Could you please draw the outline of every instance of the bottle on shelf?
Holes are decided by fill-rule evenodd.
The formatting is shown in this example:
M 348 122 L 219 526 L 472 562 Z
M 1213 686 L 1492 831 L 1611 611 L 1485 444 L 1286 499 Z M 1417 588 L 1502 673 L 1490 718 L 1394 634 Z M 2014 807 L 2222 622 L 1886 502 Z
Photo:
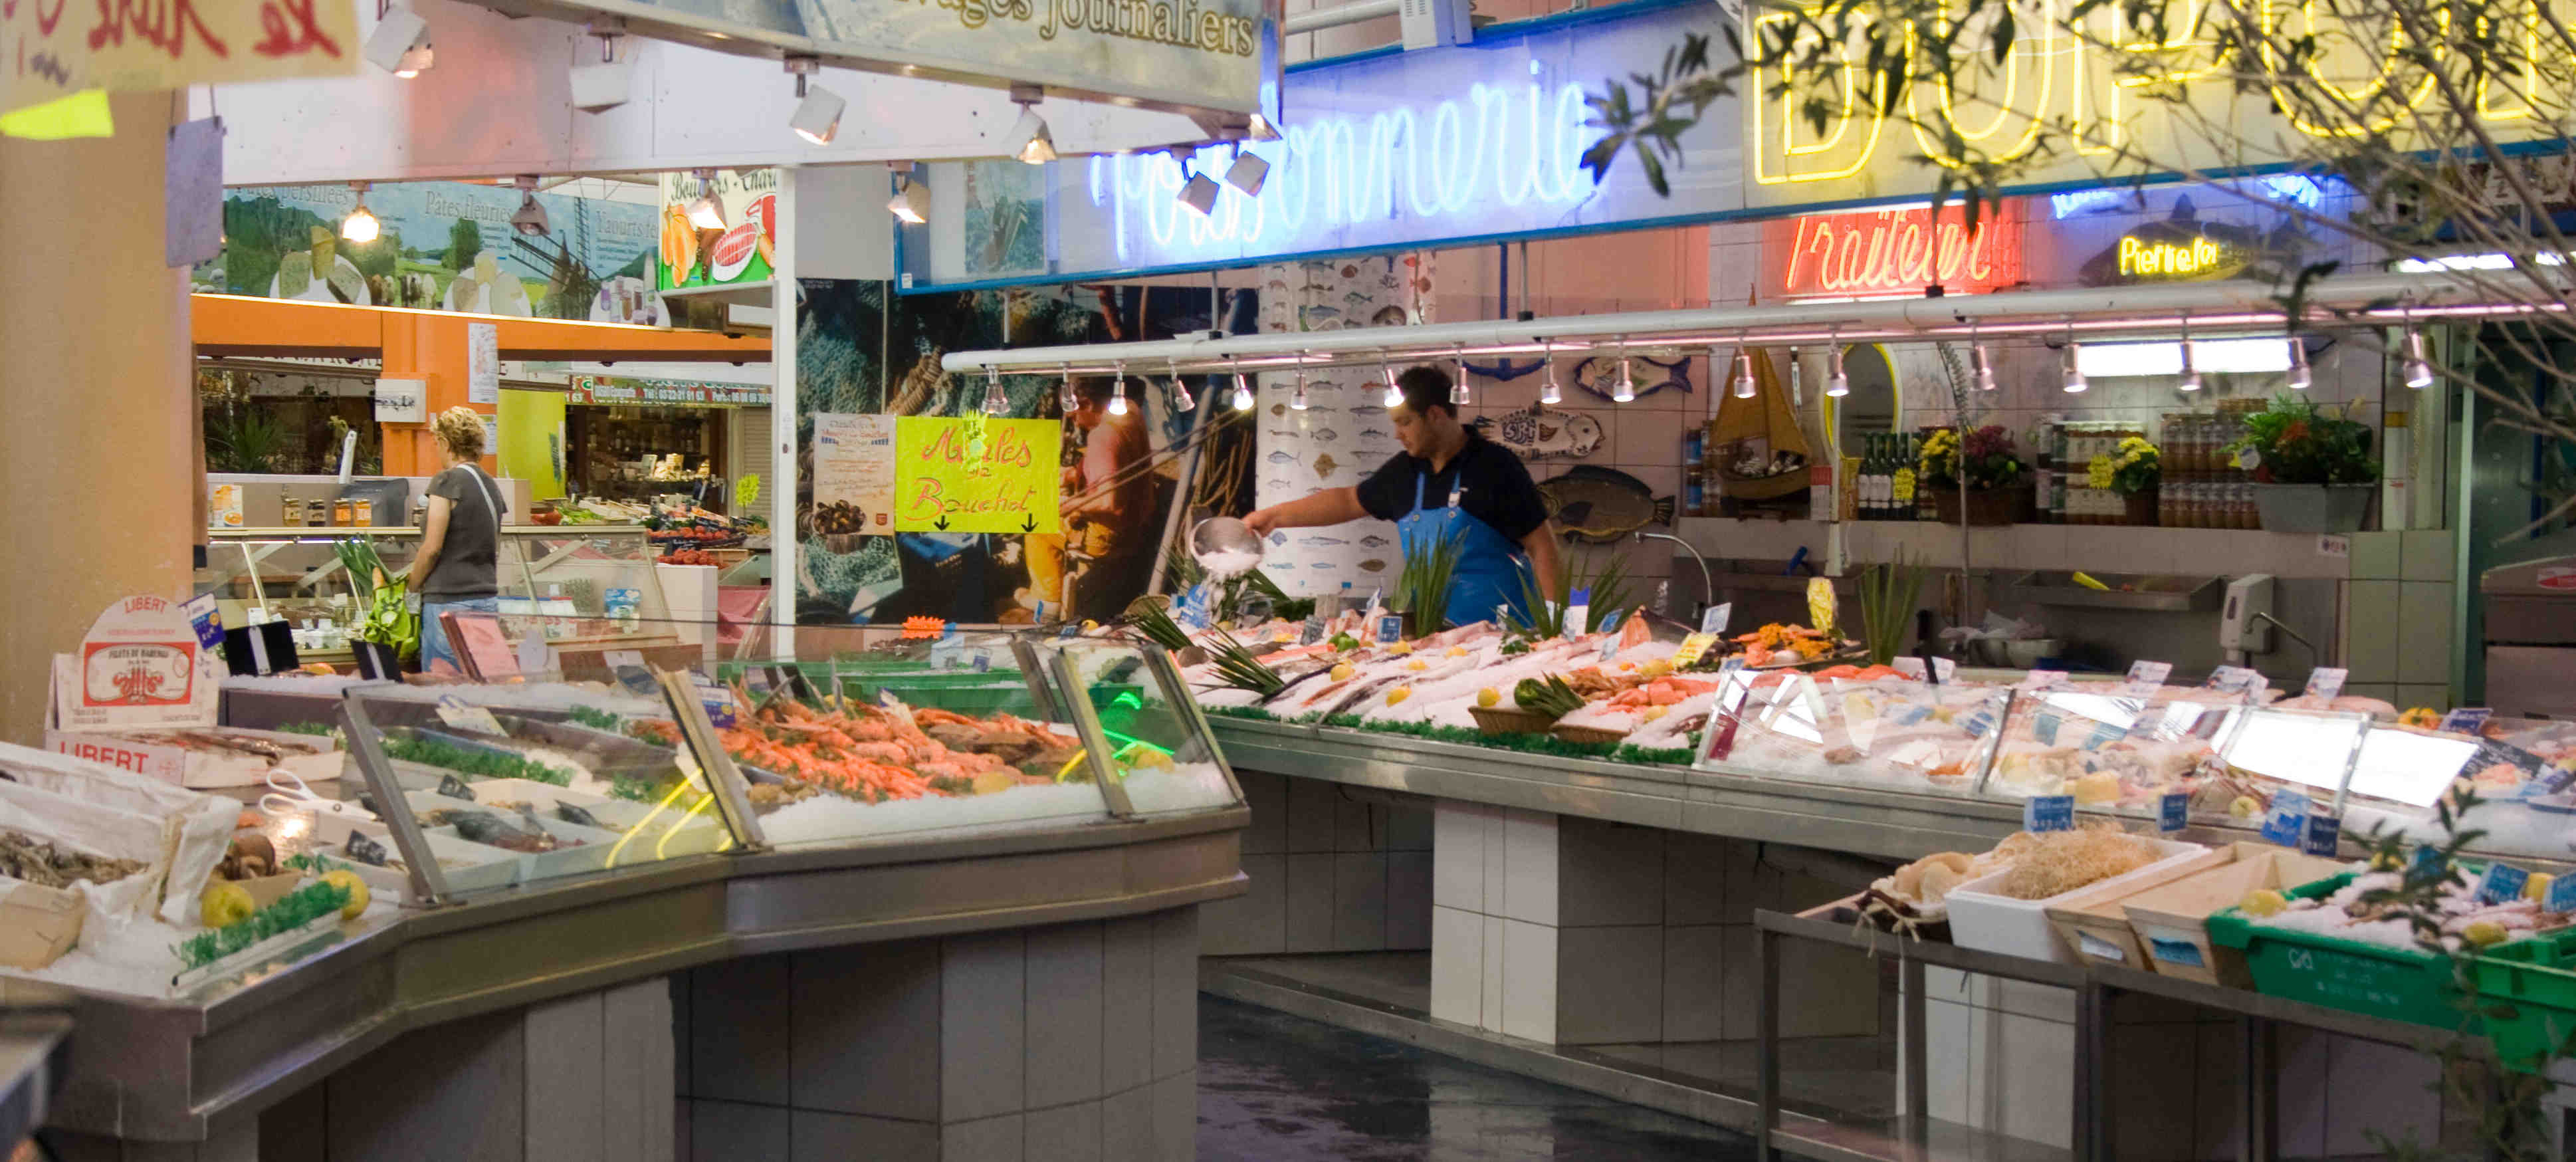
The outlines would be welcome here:
M 1862 470 L 1864 484 L 1862 519 L 1876 521 L 1885 520 L 1890 484 L 1887 469 L 1886 439 L 1884 434 L 1872 434 L 1867 440 Z

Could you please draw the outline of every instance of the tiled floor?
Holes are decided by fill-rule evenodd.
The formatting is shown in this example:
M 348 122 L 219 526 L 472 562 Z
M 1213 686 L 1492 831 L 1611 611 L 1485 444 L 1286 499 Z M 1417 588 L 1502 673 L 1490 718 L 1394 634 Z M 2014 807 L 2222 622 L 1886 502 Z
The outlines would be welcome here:
M 1754 1155 L 1749 1139 L 1707 1125 L 1451 1059 L 1409 1046 L 1222 999 L 1200 997 L 1198 1158 L 1205 1162 L 1321 1162 L 1522 1162 L 1730 1162 Z

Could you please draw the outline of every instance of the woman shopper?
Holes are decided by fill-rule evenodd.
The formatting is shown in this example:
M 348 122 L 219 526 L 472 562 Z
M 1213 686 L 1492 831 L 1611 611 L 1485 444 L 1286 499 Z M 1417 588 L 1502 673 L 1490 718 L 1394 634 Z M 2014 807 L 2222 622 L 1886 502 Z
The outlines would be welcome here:
M 498 533 L 506 507 L 496 483 L 479 468 L 485 433 L 480 413 L 459 405 L 437 414 L 432 425 L 445 468 L 429 483 L 424 534 L 409 575 L 421 602 L 421 663 L 424 673 L 460 672 L 461 666 L 439 618 L 445 612 L 497 612 L 496 558 Z

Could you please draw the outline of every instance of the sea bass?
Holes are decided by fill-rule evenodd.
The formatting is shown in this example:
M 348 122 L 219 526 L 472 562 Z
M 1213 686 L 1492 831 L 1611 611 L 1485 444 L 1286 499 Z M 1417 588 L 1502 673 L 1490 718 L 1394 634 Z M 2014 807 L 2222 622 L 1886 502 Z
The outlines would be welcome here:
M 1562 532 L 1593 544 L 1612 543 L 1649 524 L 1670 524 L 1676 508 L 1673 496 L 1654 497 L 1646 483 L 1625 472 L 1584 464 L 1536 485 L 1552 519 Z

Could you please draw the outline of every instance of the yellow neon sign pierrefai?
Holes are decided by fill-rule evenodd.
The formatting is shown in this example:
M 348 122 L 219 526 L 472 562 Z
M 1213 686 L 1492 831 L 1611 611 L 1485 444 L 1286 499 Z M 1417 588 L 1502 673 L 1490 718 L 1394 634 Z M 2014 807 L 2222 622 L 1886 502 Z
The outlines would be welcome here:
M 2184 279 L 2203 274 L 2218 266 L 2226 255 L 2222 244 L 2203 235 L 2196 235 L 2188 243 L 2146 242 L 2133 235 L 2126 235 L 2119 239 L 2117 250 L 2118 271 L 2122 277 L 2153 279 Z

